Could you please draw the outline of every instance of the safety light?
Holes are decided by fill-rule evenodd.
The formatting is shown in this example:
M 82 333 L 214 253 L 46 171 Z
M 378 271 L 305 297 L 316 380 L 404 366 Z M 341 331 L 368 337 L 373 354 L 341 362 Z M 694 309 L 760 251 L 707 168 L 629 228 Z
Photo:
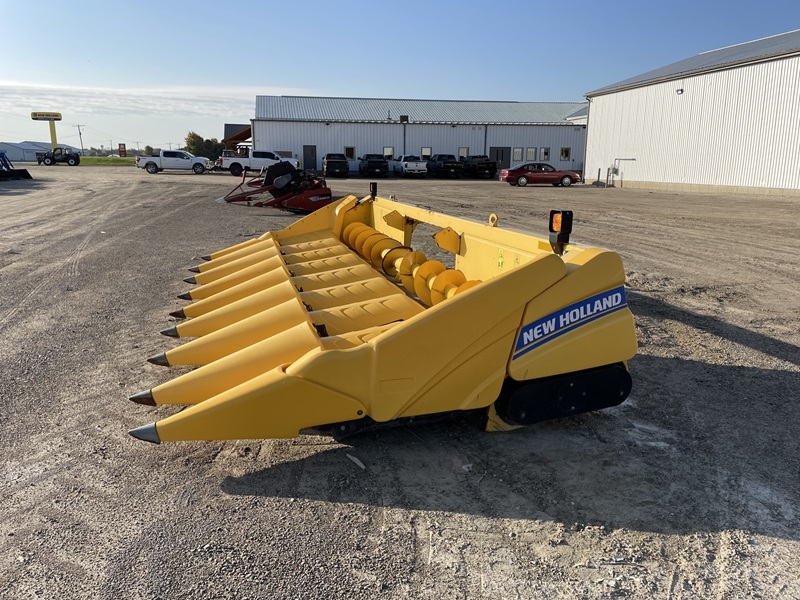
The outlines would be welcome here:
M 569 243 L 569 237 L 572 230 L 573 216 L 573 212 L 569 210 L 551 210 L 549 218 L 549 240 L 554 253 L 559 255 L 563 254 L 563 249 L 565 245 Z

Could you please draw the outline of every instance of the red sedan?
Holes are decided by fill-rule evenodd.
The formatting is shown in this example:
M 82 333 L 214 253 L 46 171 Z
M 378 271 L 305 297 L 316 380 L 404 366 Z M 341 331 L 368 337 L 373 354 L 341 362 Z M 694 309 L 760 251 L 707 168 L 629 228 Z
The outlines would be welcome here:
M 551 184 L 555 186 L 561 185 L 565 187 L 581 181 L 581 176 L 574 172 L 558 170 L 546 163 L 528 163 L 509 169 L 504 169 L 500 171 L 499 181 L 504 181 L 512 185 L 523 187 L 529 184 Z

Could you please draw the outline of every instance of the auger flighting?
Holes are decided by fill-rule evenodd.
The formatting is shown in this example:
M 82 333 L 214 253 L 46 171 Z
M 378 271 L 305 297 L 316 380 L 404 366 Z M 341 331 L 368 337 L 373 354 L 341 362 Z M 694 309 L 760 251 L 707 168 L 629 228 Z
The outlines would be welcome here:
M 372 195 L 362 199 L 346 197 L 317 211 L 286 228 L 205 256 L 206 262 L 191 268 L 190 282 L 200 285 L 180 297 L 194 301 L 171 316 L 188 319 L 161 332 L 168 336 L 193 339 L 148 360 L 158 365 L 200 365 L 197 369 L 130 398 L 140 404 L 189 404 L 189 408 L 130 433 L 150 442 L 293 437 L 305 429 L 340 436 L 391 424 L 470 411 L 482 413 L 489 431 L 504 430 L 619 404 L 630 392 L 631 382 L 625 362 L 636 353 L 635 331 L 624 293 L 624 269 L 617 253 L 568 243 L 569 233 L 552 214 L 550 240 L 501 229 L 494 220 L 484 224 L 446 216 Z M 439 228 L 433 240 L 454 259 L 452 268 L 411 248 L 413 230 L 423 221 Z

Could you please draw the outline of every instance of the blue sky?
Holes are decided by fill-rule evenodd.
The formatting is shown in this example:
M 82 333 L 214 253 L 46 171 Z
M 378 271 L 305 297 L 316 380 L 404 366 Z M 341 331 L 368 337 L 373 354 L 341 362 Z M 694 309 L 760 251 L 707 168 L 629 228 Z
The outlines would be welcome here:
M 753 2 L 688 0 L 664 2 L 618 0 L 613 2 L 467 1 L 412 2 L 338 1 L 161 0 L 30 2 L 0 0 L 0 141 L 49 140 L 46 123 L 30 121 L 30 111 L 60 111 L 65 119 L 57 125 L 59 141 L 79 146 L 76 124 L 81 124 L 85 147 L 127 143 L 128 147 L 180 145 L 190 129 L 208 138 L 222 138 L 224 122 L 250 122 L 257 94 L 530 101 L 581 101 L 587 92 L 703 52 L 800 28 L 800 1 L 790 0 Z

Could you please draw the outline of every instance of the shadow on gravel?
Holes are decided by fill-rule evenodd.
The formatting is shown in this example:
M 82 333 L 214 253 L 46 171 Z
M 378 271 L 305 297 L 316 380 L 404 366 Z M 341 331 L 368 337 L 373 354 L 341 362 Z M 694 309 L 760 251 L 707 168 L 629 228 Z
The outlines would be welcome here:
M 699 330 L 748 347 L 757 351 L 791 363 L 800 366 L 800 347 L 739 326 L 728 323 L 716 317 L 704 315 L 678 307 L 661 299 L 641 294 L 630 290 L 627 294 L 634 315 L 645 316 L 657 319 L 666 318 L 679 321 Z
M 46 182 L 34 179 L 28 180 L 6 180 L 0 181 L 0 197 L 7 196 L 15 196 L 25 194 L 45 187 Z
M 797 540 L 800 532 L 793 524 L 798 517 L 800 443 L 795 430 L 800 418 L 799 404 L 790 400 L 800 385 L 800 373 L 706 364 L 694 361 L 639 356 L 630 363 L 635 385 L 632 397 L 620 407 L 504 434 L 486 434 L 467 419 L 411 428 L 404 427 L 347 438 L 348 447 L 315 447 L 307 458 L 277 464 L 223 481 L 222 489 L 227 494 L 294 498 L 518 519 L 554 521 L 571 528 L 599 525 L 666 534 L 736 530 Z M 348 455 L 358 458 L 366 468 L 362 470 Z M 280 441 L 271 456 L 281 456 Z

